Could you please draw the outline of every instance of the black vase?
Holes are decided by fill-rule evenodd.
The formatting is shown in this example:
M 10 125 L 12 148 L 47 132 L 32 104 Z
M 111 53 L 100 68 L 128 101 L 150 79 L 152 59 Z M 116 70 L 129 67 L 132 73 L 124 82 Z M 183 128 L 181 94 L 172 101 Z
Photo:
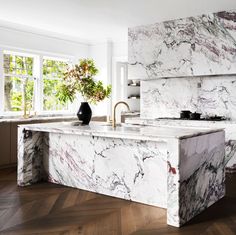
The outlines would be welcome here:
M 78 119 L 83 122 L 81 123 L 84 125 L 88 125 L 91 119 L 92 115 L 92 111 L 88 103 L 89 102 L 81 102 L 81 104 L 77 114 Z

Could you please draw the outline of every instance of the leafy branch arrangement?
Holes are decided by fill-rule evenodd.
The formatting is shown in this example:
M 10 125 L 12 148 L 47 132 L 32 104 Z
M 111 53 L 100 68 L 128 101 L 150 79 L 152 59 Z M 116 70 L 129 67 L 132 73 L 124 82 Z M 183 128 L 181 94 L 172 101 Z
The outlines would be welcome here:
M 99 72 L 95 65 L 93 59 L 82 59 L 78 64 L 74 66 L 66 72 L 61 85 L 57 93 L 57 97 L 61 102 L 65 103 L 69 101 L 73 102 L 76 97 L 76 93 L 79 92 L 87 102 L 94 104 L 105 99 L 109 97 L 111 93 L 111 85 L 104 86 L 102 81 L 95 81 L 94 76 Z

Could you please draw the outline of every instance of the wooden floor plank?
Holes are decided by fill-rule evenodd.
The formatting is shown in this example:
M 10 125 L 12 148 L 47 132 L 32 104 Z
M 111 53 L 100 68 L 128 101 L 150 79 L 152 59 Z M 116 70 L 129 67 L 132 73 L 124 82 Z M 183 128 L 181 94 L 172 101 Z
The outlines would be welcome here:
M 16 182 L 16 168 L 0 170 L 0 235 L 160 235 L 236 235 L 236 175 L 227 175 L 227 196 L 212 206 L 181 228 L 174 228 L 166 224 L 166 210 L 150 206 L 119 199 L 85 191 L 49 183 L 43 183 L 37 184 L 27 187 L 17 187 Z

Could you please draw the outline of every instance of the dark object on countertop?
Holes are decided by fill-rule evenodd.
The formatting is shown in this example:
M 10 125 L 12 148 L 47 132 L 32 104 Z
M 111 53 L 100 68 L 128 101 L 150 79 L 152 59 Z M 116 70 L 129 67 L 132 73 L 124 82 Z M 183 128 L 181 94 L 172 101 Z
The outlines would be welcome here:
M 78 119 L 81 121 L 82 121 L 82 125 L 88 125 L 91 119 L 92 115 L 92 111 L 88 103 L 89 102 L 81 102 L 81 105 L 77 114 Z
M 187 110 L 182 110 L 180 114 L 180 119 L 190 119 L 190 117 L 191 111 Z
M 219 116 L 215 115 L 216 116 L 207 116 L 196 120 L 199 121 L 221 121 L 230 120 L 223 116 Z M 191 119 L 182 118 L 170 117 L 162 117 L 154 119 L 157 120 L 187 120 L 185 121 L 190 120 L 191 122 Z
M 193 112 L 195 113 L 191 113 L 190 115 L 190 119 L 193 120 L 200 120 L 201 114 L 202 113 Z
M 231 119 L 227 119 L 227 118 L 223 116 L 219 116 L 215 115 L 216 116 L 208 116 L 205 118 L 206 120 L 215 121 L 220 121 L 229 120 Z
M 140 87 L 140 82 L 135 82 L 137 83 L 131 82 L 133 83 L 129 83 L 128 86 Z

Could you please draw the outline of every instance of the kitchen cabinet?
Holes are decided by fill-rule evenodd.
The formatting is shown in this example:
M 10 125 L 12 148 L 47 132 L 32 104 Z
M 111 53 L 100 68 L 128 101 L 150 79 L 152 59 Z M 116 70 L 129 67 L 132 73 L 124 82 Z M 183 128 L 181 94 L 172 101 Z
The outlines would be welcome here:
M 0 166 L 4 165 L 8 165 L 11 163 L 10 156 L 9 158 L 11 149 L 10 142 L 11 137 L 10 136 L 10 123 L 0 123 Z

